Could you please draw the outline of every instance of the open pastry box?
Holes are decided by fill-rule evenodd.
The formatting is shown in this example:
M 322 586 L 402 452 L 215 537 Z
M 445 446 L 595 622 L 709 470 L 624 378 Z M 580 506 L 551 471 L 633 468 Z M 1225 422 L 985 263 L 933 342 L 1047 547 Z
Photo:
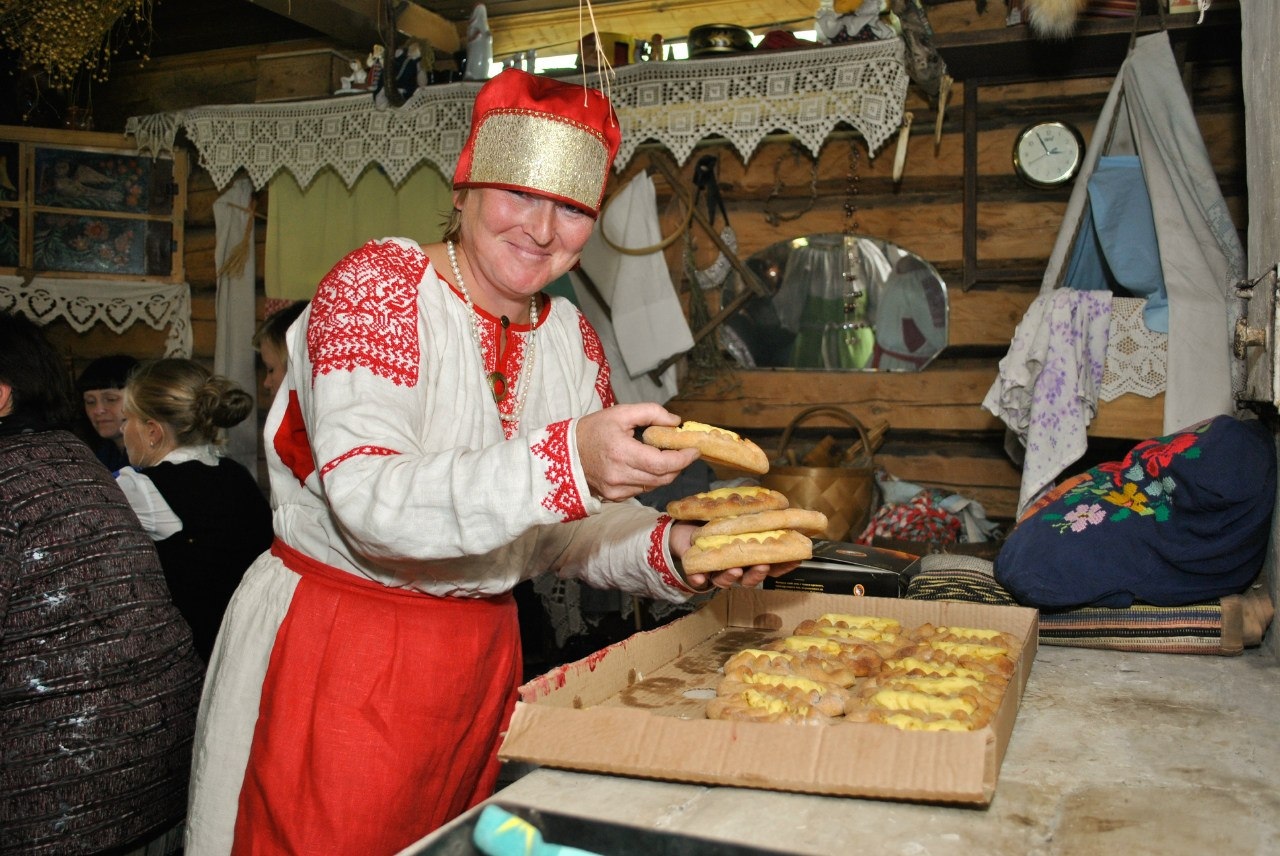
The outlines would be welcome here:
M 499 753 L 502 759 L 562 768 L 667 780 L 812 793 L 982 805 L 990 803 L 1037 646 L 1037 613 L 1034 609 L 939 601 L 923 601 L 739 588 L 724 591 L 697 611 L 660 628 L 641 633 L 533 679 L 520 689 L 520 698 Z M 738 650 L 791 632 L 798 623 L 828 612 L 895 617 L 907 628 L 925 624 L 980 627 L 1009 632 L 1021 642 L 1016 668 L 996 714 L 988 726 L 969 732 L 909 732 L 881 724 L 792 725 L 706 720 L 705 702 L 714 695 L 724 661 Z

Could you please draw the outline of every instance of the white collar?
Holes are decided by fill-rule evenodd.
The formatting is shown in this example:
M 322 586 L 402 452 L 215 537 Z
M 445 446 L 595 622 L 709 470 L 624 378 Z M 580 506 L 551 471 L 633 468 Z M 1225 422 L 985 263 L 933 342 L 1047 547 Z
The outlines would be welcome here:
M 212 444 L 202 444 L 179 447 L 169 452 L 158 462 L 182 463 L 194 460 L 207 465 L 216 466 L 222 456 L 218 447 Z

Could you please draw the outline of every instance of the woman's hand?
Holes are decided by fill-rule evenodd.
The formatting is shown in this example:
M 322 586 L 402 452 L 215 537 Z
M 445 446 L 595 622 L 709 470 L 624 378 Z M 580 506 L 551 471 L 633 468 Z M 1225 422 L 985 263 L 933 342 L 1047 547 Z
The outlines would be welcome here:
M 764 564 L 741 568 L 731 568 L 720 572 L 705 574 L 687 574 L 686 579 L 692 588 L 700 589 L 709 585 L 718 588 L 730 588 L 734 586 L 751 587 L 759 586 L 766 578 L 782 576 L 798 567 L 801 562 L 788 562 L 774 565 Z
M 629 498 L 669 483 L 698 458 L 696 450 L 661 450 L 648 446 L 635 438 L 635 429 L 651 425 L 677 426 L 682 421 L 657 403 L 616 405 L 579 418 L 576 427 L 576 440 L 579 454 L 592 495 L 610 502 Z
M 760 585 L 767 577 L 779 577 L 795 569 L 801 563 L 792 561 L 778 564 L 762 564 L 745 567 L 732 568 L 712 573 L 681 573 L 687 584 L 692 588 L 699 590 L 706 590 L 710 588 L 730 588 L 734 586 L 753 587 Z M 669 545 L 672 555 L 679 561 L 692 544 L 692 534 L 699 527 L 690 523 L 676 522 L 672 526 L 669 538 Z

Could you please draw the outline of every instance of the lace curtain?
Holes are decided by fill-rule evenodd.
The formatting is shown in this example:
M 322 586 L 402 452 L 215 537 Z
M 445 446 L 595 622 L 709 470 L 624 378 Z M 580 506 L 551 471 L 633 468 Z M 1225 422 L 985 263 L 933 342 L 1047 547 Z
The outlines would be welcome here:
M 0 311 L 21 313 L 41 325 L 63 318 L 76 332 L 84 332 L 100 322 L 119 335 L 136 323 L 143 323 L 155 330 L 167 330 L 165 357 L 190 357 L 192 352 L 190 287 L 187 283 L 165 284 L 63 279 L 36 277 L 29 280 L 14 276 L 0 276 Z
M 1169 334 L 1152 332 L 1145 324 L 1143 313 L 1146 298 L 1127 298 L 1113 297 L 1111 305 L 1111 316 L 1107 352 L 1102 385 L 1099 396 L 1102 401 L 1112 401 L 1128 392 L 1149 398 L 1165 392 Z
M 640 143 L 651 140 L 663 144 L 682 164 L 699 141 L 716 134 L 725 138 L 746 160 L 768 133 L 788 132 L 816 156 L 825 137 L 842 122 L 862 135 L 875 154 L 900 126 L 909 82 L 901 39 L 788 51 L 762 52 L 712 59 L 638 63 L 618 69 L 615 78 L 605 84 L 598 75 L 588 75 L 588 84 L 608 91 L 623 127 L 623 142 L 615 165 L 624 168 Z M 400 109 L 377 108 L 369 96 L 349 96 L 306 102 L 210 106 L 130 118 L 126 128 L 141 152 L 162 153 L 172 150 L 178 131 L 184 131 L 219 190 L 242 168 L 259 189 L 281 170 L 289 171 L 304 189 L 321 170 L 331 167 L 350 187 L 367 167 L 377 164 L 396 186 L 425 160 L 450 177 L 469 128 L 471 105 L 480 82 L 421 87 Z

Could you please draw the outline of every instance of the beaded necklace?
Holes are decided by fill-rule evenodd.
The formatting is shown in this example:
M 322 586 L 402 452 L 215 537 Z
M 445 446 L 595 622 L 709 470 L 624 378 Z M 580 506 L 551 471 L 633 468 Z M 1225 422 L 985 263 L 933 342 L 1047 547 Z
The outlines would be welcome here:
M 536 330 L 539 318 L 536 294 L 530 300 L 530 325 L 524 365 L 519 378 L 515 403 L 510 414 L 498 412 L 502 422 L 515 423 L 519 421 L 524 410 L 535 359 Z M 482 372 L 486 367 L 477 310 L 462 277 L 456 255 L 455 242 L 449 241 L 446 246 L 455 280 L 468 309 L 472 337 L 481 362 Z M 495 403 L 499 403 L 507 397 L 508 381 L 504 373 L 496 370 L 486 375 Z M 507 328 L 507 319 L 503 316 L 503 328 Z

